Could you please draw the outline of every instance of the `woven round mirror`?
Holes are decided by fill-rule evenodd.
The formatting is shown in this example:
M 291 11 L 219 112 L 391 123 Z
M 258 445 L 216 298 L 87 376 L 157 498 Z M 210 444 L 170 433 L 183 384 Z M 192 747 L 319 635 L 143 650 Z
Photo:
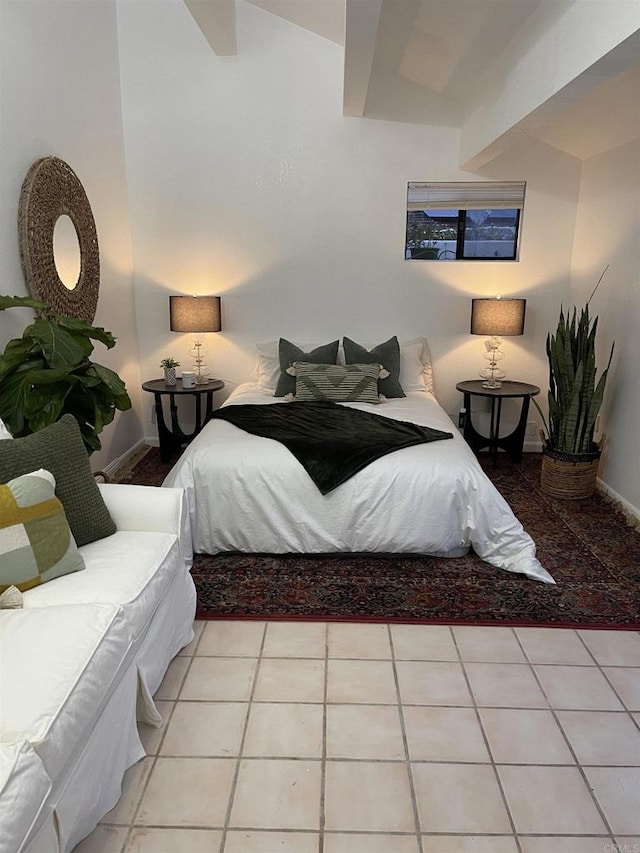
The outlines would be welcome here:
M 45 303 L 56 312 L 92 323 L 95 315 L 98 300 L 100 277 L 99 251 L 95 222 L 85 190 L 75 173 L 67 163 L 56 157 L 45 157 L 35 162 L 28 171 L 22 186 L 19 204 L 18 225 L 20 254 L 27 287 L 31 296 Z

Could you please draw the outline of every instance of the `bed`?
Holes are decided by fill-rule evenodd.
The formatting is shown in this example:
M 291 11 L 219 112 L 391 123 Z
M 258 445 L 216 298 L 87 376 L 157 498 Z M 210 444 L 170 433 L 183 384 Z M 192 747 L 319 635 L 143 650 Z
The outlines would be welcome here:
M 555 582 L 537 560 L 534 543 L 485 473 L 430 389 L 426 343 L 421 340 L 415 351 L 422 347 L 420 378 L 413 382 L 408 372 L 410 351 L 404 348 L 405 365 L 400 377 L 406 396 L 375 405 L 350 401 L 341 405 L 369 411 L 390 419 L 406 421 L 452 433 L 453 439 L 407 447 L 379 458 L 324 496 L 298 461 L 280 442 L 251 434 L 223 420 L 211 420 L 187 448 L 162 485 L 185 488 L 190 512 L 194 551 L 198 553 L 242 552 L 251 553 L 320 553 L 343 552 L 413 553 L 454 558 L 466 554 L 471 547 L 481 559 L 497 568 L 549 583 Z M 252 381 L 238 385 L 223 406 L 283 404 L 283 399 L 272 396 L 276 370 L 260 362 Z

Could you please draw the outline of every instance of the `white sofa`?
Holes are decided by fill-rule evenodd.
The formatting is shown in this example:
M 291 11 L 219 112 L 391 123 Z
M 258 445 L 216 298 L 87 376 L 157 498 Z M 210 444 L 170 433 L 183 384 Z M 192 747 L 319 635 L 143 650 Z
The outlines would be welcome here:
M 144 755 L 135 720 L 157 725 L 161 721 L 152 699 L 172 659 L 193 637 L 196 591 L 189 571 L 192 559 L 189 517 L 182 490 L 108 484 L 99 486 L 118 532 L 79 548 L 87 567 L 24 592 L 24 609 L 0 611 L 0 853 L 68 853 L 119 800 L 123 773 Z

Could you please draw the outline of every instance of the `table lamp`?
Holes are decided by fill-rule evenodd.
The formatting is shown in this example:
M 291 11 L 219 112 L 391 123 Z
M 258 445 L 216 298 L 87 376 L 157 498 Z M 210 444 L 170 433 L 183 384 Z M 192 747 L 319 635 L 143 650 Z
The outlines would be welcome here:
M 504 371 L 498 367 L 497 363 L 504 358 L 504 354 L 500 348 L 502 336 L 514 336 L 523 334 L 525 317 L 526 299 L 497 297 L 472 299 L 471 325 L 470 333 L 477 335 L 487 335 L 492 336 L 485 343 L 485 352 L 484 357 L 488 359 L 489 366 L 480 371 L 480 376 L 484 379 L 483 388 L 500 388 L 506 375 Z
M 175 332 L 196 333 L 218 332 L 222 330 L 221 321 L 221 298 L 216 296 L 170 296 L 170 329 Z M 196 384 L 205 384 L 209 382 L 209 370 L 204 363 L 204 351 L 202 339 L 198 338 L 194 342 L 194 348 L 191 353 L 194 360 L 194 369 L 196 376 Z

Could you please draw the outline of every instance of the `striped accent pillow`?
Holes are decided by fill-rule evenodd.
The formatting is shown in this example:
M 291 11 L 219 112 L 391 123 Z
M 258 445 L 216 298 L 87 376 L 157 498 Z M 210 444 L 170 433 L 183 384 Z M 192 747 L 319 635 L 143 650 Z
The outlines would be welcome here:
M 0 485 L 0 593 L 12 585 L 23 591 L 62 575 L 84 569 L 85 565 L 70 530 L 62 504 L 55 494 L 55 480 L 51 472 L 42 469 L 16 478 L 4 485 Z
M 380 373 L 380 364 L 353 364 L 347 365 L 325 364 L 316 364 L 304 362 L 295 362 L 292 369 L 295 373 L 296 386 L 295 399 L 300 401 L 325 400 L 336 402 L 366 402 L 376 404 L 380 402 L 378 391 L 378 380 Z

